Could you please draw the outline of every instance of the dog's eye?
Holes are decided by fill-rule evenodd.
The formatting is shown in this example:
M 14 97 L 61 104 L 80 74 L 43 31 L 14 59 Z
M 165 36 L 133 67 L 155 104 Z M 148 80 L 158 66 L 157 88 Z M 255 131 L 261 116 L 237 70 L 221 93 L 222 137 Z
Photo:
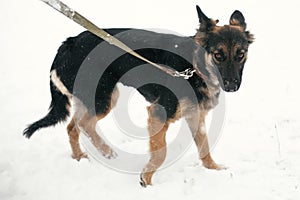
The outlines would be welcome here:
M 243 60 L 245 56 L 245 52 L 243 51 L 239 52 L 237 55 L 237 59 L 239 62 Z
M 245 55 L 243 52 L 242 52 L 238 54 L 238 58 L 241 59 L 243 59 Z
M 223 62 L 223 58 L 224 58 L 222 54 L 220 53 L 214 53 L 214 56 L 216 60 L 221 62 L 222 60 Z

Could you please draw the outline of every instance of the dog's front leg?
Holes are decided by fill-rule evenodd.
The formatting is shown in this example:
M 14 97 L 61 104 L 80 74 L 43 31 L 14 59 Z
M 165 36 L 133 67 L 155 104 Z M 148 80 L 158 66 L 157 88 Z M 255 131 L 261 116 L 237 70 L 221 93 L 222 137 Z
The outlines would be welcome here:
M 215 163 L 210 154 L 210 152 L 207 135 L 206 133 L 205 118 L 207 114 L 207 112 L 205 112 L 201 111 L 200 116 L 191 116 L 187 118 L 186 119 L 186 120 L 191 131 L 198 150 L 199 157 L 202 161 L 204 166 L 209 169 L 213 169 L 220 170 L 225 168 Z

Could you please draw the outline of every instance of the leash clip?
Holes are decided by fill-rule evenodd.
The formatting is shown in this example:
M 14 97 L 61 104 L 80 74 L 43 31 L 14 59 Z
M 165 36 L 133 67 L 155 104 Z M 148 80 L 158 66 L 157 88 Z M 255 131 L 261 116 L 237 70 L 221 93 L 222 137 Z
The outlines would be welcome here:
M 174 76 L 175 77 L 182 77 L 187 80 L 193 76 L 193 74 L 197 71 L 194 69 L 189 68 L 181 72 L 175 71 Z

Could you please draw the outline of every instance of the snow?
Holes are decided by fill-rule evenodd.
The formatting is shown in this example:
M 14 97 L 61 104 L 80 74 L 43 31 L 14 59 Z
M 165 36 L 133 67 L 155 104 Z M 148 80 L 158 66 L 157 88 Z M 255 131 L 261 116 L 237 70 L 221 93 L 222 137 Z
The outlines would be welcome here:
M 280 1 L 242 1 L 234 0 L 213 2 L 207 1 L 174 1 L 169 0 L 137 1 L 138 0 L 100 2 L 95 0 L 77 1 L 68 0 L 64 2 L 101 27 L 127 27 L 167 29 L 186 35 L 193 35 L 198 24 L 195 6 L 197 3 L 207 15 L 219 19 L 221 24 L 227 22 L 231 13 L 238 8 L 245 16 L 249 30 L 255 34 L 255 43 L 251 46 L 244 73 L 242 86 L 237 93 L 226 94 L 226 119 L 218 143 L 213 149 L 212 155 L 216 161 L 230 168 L 222 171 L 214 171 L 205 169 L 197 158 L 197 152 L 193 143 L 180 159 L 157 172 L 153 179 L 154 185 L 145 189 L 138 185 L 139 174 L 119 172 L 101 164 L 94 157 L 78 162 L 72 159 L 65 124 L 39 131 L 29 141 L 22 136 L 22 132 L 26 125 L 45 115 L 50 102 L 49 81 L 49 69 L 58 47 L 66 37 L 75 35 L 84 29 L 38 1 L 19 1 L 13 0 L 0 2 L 0 22 L 3 28 L 0 39 L 1 108 L 0 125 L 1 136 L 0 145 L 0 200 L 89 199 L 186 199 L 263 200 L 268 199 L 277 200 L 296 200 L 300 198 L 300 139 L 299 72 L 298 59 L 299 11 L 300 2 L 296 0 Z M 148 148 L 146 133 L 141 133 L 143 137 L 138 139 L 130 135 L 123 135 L 114 121 L 114 115 L 118 115 L 117 110 L 99 124 L 109 140 L 125 152 L 145 154 Z M 146 129 L 146 102 L 133 91 L 125 87 L 120 87 L 121 95 L 132 94 L 129 101 L 130 116 L 141 129 Z M 179 121 L 172 126 L 167 140 L 171 142 L 182 127 L 186 127 L 185 122 Z M 136 168 L 143 166 L 143 162 L 139 161 Z

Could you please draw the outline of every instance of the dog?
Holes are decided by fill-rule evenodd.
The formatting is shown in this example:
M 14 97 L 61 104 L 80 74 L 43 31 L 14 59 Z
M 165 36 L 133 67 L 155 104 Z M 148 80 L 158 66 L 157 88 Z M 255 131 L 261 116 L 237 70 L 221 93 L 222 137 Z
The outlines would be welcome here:
M 246 23 L 243 15 L 239 10 L 234 11 L 230 18 L 229 25 L 217 26 L 218 21 L 207 17 L 198 6 L 196 6 L 200 25 L 195 35 L 190 37 L 186 37 L 169 34 L 158 33 L 139 29 L 104 29 L 111 35 L 122 35 L 125 42 L 149 46 L 149 48 L 141 48 L 134 51 L 154 62 L 164 65 L 179 71 L 184 71 L 187 67 L 194 69 L 198 72 L 187 80 L 171 76 L 148 65 L 133 76 L 128 74 L 133 69 L 147 63 L 129 54 L 124 52 L 99 75 L 104 59 L 122 50 L 107 44 L 107 50 L 96 56 L 99 63 L 89 64 L 94 66 L 83 79 L 76 80 L 83 63 L 97 45 L 107 43 L 90 32 L 86 31 L 75 37 L 68 38 L 60 47 L 51 67 L 50 86 L 52 99 L 48 115 L 28 126 L 23 133 L 27 138 L 31 137 L 35 131 L 66 121 L 70 113 L 71 106 L 74 106 L 74 114 L 67 127 L 73 158 L 79 161 L 82 158 L 87 158 L 87 154 L 82 151 L 79 144 L 79 137 L 80 131 L 87 135 L 97 150 L 107 158 L 114 158 L 116 154 L 95 131 L 96 123 L 107 115 L 116 104 L 119 94 L 116 84 L 120 82 L 125 85 L 135 87 L 151 105 L 147 107 L 148 113 L 148 128 L 150 139 L 149 143 L 150 149 L 150 159 L 141 173 L 140 180 L 141 185 L 145 187 L 152 184 L 152 176 L 162 164 L 166 156 L 166 143 L 165 138 L 169 125 L 182 117 L 185 118 L 193 136 L 198 150 L 199 157 L 206 168 L 218 170 L 223 169 L 211 157 L 205 129 L 205 118 L 208 112 L 218 104 L 218 98 L 222 88 L 225 92 L 235 92 L 240 88 L 244 66 L 247 59 L 248 47 L 254 40 L 253 34 L 246 30 Z M 98 80 L 96 86 L 91 91 L 84 86 L 89 85 L 89 77 L 93 77 Z M 182 85 L 188 83 L 193 92 L 182 89 Z M 167 47 L 174 48 L 174 52 L 162 50 Z M 150 46 L 160 45 L 164 48 L 154 48 Z M 194 112 L 198 108 L 201 112 Z M 148 83 L 141 85 L 143 81 Z

